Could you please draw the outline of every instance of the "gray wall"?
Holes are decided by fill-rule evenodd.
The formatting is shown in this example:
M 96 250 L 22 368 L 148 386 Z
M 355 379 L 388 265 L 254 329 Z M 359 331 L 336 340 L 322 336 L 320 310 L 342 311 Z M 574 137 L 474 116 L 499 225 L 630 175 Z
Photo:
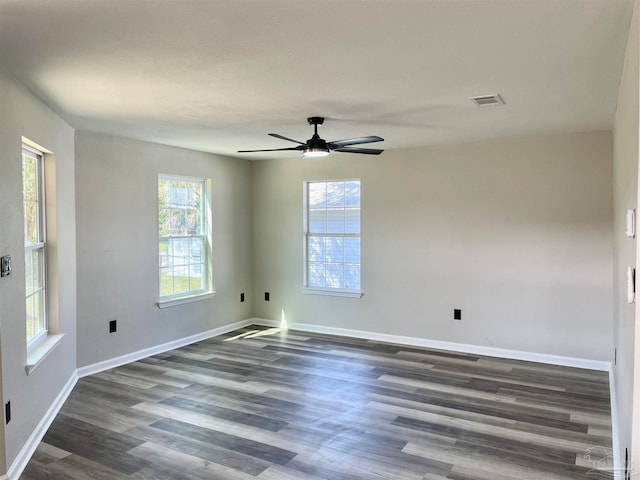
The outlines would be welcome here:
M 637 240 L 625 237 L 625 215 L 627 209 L 637 208 L 638 186 L 638 145 L 639 87 L 639 45 L 638 10 L 636 6 L 634 13 L 629 34 L 623 73 L 620 84 L 614 132 L 614 280 L 614 346 L 618 348 L 617 363 L 613 368 L 617 394 L 612 400 L 616 401 L 619 424 L 620 451 L 614 453 L 624 462 L 624 448 L 631 448 L 634 389 L 634 362 L 636 305 L 628 304 L 626 298 L 626 267 L 636 265 Z M 633 462 L 637 464 L 640 459 L 640 445 L 635 445 Z
M 635 261 L 634 247 L 621 237 L 621 211 L 632 206 L 637 194 L 638 101 L 637 28 L 634 32 L 621 93 L 622 104 L 616 118 L 616 226 L 612 216 L 612 136 L 608 131 L 385 152 L 381 157 L 339 155 L 307 161 L 296 159 L 250 162 L 87 132 L 76 132 L 74 164 L 74 130 L 9 77 L 0 74 L 0 255 L 12 254 L 15 274 L 0 281 L 0 352 L 3 400 L 13 402 L 13 419 L 3 434 L 0 421 L 0 471 L 4 471 L 3 443 L 9 466 L 76 367 L 85 366 L 251 317 L 279 319 L 283 309 L 288 321 L 608 361 L 612 355 L 612 247 L 616 233 L 616 280 L 620 280 L 621 267 Z M 214 299 L 159 310 L 157 306 L 157 173 L 207 176 L 213 180 Z M 363 296 L 362 300 L 302 294 L 302 180 L 330 178 L 362 178 Z M 65 336 L 61 344 L 30 377 L 24 371 L 26 359 L 20 156 L 20 140 L 23 135 L 54 152 L 55 192 L 51 245 L 57 273 L 54 290 L 58 328 Z M 616 289 L 616 342 L 620 350 L 619 379 L 633 381 L 633 317 Z M 632 387 L 619 385 L 623 438 L 630 438 L 623 415 L 631 414 Z M 119 332 L 107 334 L 107 321 L 118 319 Z M 452 308 L 463 308 L 463 321 L 452 321 Z M 271 302 L 263 302 L 263 291 L 271 291 Z M 239 293 L 245 291 L 248 302 L 239 303 Z
M 31 433 L 76 369 L 76 270 L 74 164 L 74 131 L 51 110 L 10 77 L 0 73 L 0 220 L 0 255 L 11 254 L 13 261 L 13 274 L 0 280 L 0 345 L 2 364 L 2 393 L 4 402 L 12 401 L 12 421 L 5 428 L 5 435 L 0 438 L 6 442 L 6 466 L 10 466 Z M 21 149 L 22 135 L 51 151 L 56 155 L 46 157 L 47 197 L 51 209 L 47 211 L 48 231 L 48 251 L 51 261 L 48 278 L 50 314 L 54 329 L 65 335 L 61 343 L 30 376 L 26 376 L 26 316 L 24 296 L 24 247 L 22 203 Z M 3 451 L 0 455 L 0 472 L 6 471 Z
M 195 334 L 250 317 L 252 288 L 250 164 L 246 161 L 127 139 L 79 131 L 76 135 L 76 186 L 78 265 L 78 368 Z M 212 299 L 161 309 L 155 305 L 158 300 L 157 193 L 157 173 L 209 177 L 212 181 L 213 248 L 213 281 L 216 294 Z M 108 321 L 112 319 L 118 319 L 118 333 L 108 334 Z M 247 302 L 240 304 L 240 292 L 246 292 Z
M 385 152 L 381 157 L 336 154 L 323 159 L 291 159 L 253 163 L 253 189 L 254 312 L 257 317 L 279 320 L 284 309 L 287 321 L 606 361 L 612 358 L 612 138 L 610 132 L 587 133 Z M 362 179 L 362 300 L 302 294 L 302 180 L 336 179 L 357 178 Z M 452 321 L 454 307 L 463 309 L 463 321 Z M 263 291 L 271 292 L 271 302 L 263 302 Z

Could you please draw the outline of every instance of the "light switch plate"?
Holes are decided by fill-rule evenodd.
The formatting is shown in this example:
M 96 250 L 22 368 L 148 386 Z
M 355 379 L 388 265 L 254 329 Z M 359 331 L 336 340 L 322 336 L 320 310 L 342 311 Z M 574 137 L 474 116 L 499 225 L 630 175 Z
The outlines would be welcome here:
M 8 255 L 6 256 L 0 257 L 0 276 L 3 277 L 9 276 L 11 273 L 11 257 L 12 256 Z
M 635 216 L 635 209 L 628 209 L 626 216 L 626 229 L 625 233 L 628 238 L 634 238 L 636 233 Z

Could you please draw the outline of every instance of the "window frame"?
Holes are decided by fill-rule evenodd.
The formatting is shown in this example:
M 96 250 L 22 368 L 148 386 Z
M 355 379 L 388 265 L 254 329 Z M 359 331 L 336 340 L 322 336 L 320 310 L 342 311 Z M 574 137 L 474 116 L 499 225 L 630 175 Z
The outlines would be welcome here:
M 46 224 L 46 202 L 44 162 L 45 152 L 22 142 L 22 169 L 24 170 L 24 158 L 26 154 L 36 160 L 36 178 L 37 184 L 36 193 L 37 197 L 36 201 L 38 241 L 34 243 L 27 243 L 27 226 L 25 222 L 26 218 L 24 209 L 27 201 L 25 197 L 24 184 L 25 179 L 23 171 L 22 175 L 23 187 L 23 223 L 25 266 L 25 335 L 27 347 L 27 351 L 33 351 L 46 341 L 49 334 L 48 296 L 48 256 Z M 29 311 L 26 307 L 27 300 L 40 293 L 42 299 L 39 313 L 42 317 L 42 329 L 33 334 L 29 339 L 28 335 L 29 329 L 27 325 Z M 33 289 L 34 281 L 34 257 L 33 252 L 42 252 L 40 258 L 41 286 Z M 31 257 L 30 266 L 30 275 L 32 287 L 30 293 L 26 293 L 27 281 L 27 257 Z M 40 323 L 34 317 L 33 322 L 33 329 Z
M 359 277 L 360 288 L 355 289 L 351 288 L 325 287 L 309 286 L 309 242 L 311 238 L 316 237 L 355 238 L 361 239 L 362 186 L 362 182 L 360 178 L 347 178 L 349 179 L 309 180 L 303 181 L 303 285 L 302 289 L 303 293 L 309 294 L 356 298 L 362 298 L 363 294 L 362 285 L 362 259 L 361 240 L 360 243 L 359 272 Z M 319 233 L 310 231 L 309 196 L 309 185 L 320 183 L 326 184 L 334 182 L 358 182 L 360 190 L 358 209 L 358 217 L 360 225 L 359 233 L 351 233 L 347 232 L 335 233 Z M 344 259 L 342 264 L 345 265 Z
M 192 176 L 176 175 L 159 173 L 157 177 L 156 189 L 157 213 L 157 219 L 159 223 L 161 211 L 158 189 L 161 180 L 182 181 L 201 184 L 202 195 L 200 215 L 201 232 L 196 234 L 176 235 L 161 235 L 159 229 L 157 230 L 158 266 L 158 300 L 157 305 L 159 309 L 210 298 L 216 293 L 212 290 L 212 250 L 211 227 L 211 183 L 210 179 L 198 176 Z M 201 242 L 202 261 L 201 266 L 201 288 L 167 295 L 161 295 L 162 270 L 163 268 L 160 251 L 160 244 L 164 241 L 170 242 L 171 239 L 192 239 L 199 238 Z

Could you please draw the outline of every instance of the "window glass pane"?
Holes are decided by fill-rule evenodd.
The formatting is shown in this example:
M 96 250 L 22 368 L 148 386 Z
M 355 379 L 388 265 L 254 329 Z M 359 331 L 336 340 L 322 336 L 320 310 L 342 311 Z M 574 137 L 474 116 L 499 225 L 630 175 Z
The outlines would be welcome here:
M 325 260 L 328 263 L 342 263 L 344 258 L 343 241 L 345 240 L 341 237 L 327 237 L 325 240 L 326 255 Z
M 191 248 L 190 269 L 189 273 L 190 279 L 190 290 L 199 290 L 205 288 L 203 275 L 205 273 L 203 252 L 205 247 L 204 244 L 205 241 L 203 237 L 191 239 Z
M 186 220 L 185 211 L 181 209 L 171 209 L 170 212 L 170 227 L 169 231 L 170 235 L 182 235 L 186 234 Z
M 201 198 L 202 194 L 202 182 L 189 182 L 187 184 L 189 195 L 188 202 L 188 206 L 193 208 L 200 209 Z
M 202 253 L 204 249 L 204 238 L 200 237 L 190 239 L 190 253 L 191 257 L 189 263 L 201 263 L 202 259 Z
M 190 284 L 190 290 L 198 290 L 202 289 L 202 269 L 200 264 L 195 264 L 190 266 L 189 272 Z
M 198 210 L 190 209 L 186 211 L 186 232 L 190 235 L 201 234 L 200 225 L 200 216 Z
M 320 207 L 326 206 L 326 184 L 323 182 L 314 182 L 308 184 L 308 189 L 309 195 L 308 202 L 309 208 Z
M 324 261 L 325 254 L 324 251 L 324 237 L 310 237 L 308 241 L 308 258 L 310 262 L 320 262 Z
M 161 239 L 159 242 L 159 267 L 165 267 L 171 265 L 169 257 L 169 242 L 165 239 Z
M 27 337 L 27 341 L 31 339 L 35 334 L 35 324 L 34 309 L 33 298 L 34 297 L 30 296 L 26 298 L 26 323 Z
M 43 291 L 41 290 L 33 295 L 34 303 L 34 312 L 35 336 L 45 330 L 45 320 L 44 309 L 45 305 Z
M 28 295 L 33 292 L 34 288 L 33 283 L 33 269 L 32 262 L 33 256 L 29 250 L 25 250 L 25 294 Z
M 308 276 L 309 286 L 314 287 L 318 287 L 322 288 L 326 286 L 325 278 L 324 263 L 311 262 L 309 263 Z
M 345 202 L 347 207 L 360 206 L 360 196 L 361 192 L 360 181 L 346 181 L 345 184 Z
M 327 206 L 344 207 L 345 201 L 345 182 L 327 182 Z
M 350 208 L 345 210 L 345 224 L 344 233 L 360 233 L 360 209 Z
M 33 278 L 34 290 L 40 288 L 44 287 L 44 280 L 43 276 L 44 270 L 44 252 L 42 248 L 32 251 Z
M 38 213 L 38 208 L 36 203 L 30 202 L 25 202 L 24 207 L 25 236 L 25 244 L 34 244 L 39 242 Z
M 189 239 L 177 238 L 173 238 L 169 240 L 171 248 L 172 261 L 172 265 L 176 266 L 179 265 L 184 265 L 188 263 L 189 253 Z
M 169 235 L 170 231 L 170 210 L 166 208 L 160 208 L 159 213 L 158 225 L 159 235 L 164 236 Z
M 346 237 L 344 240 L 344 258 L 345 264 L 360 264 L 360 238 L 354 237 Z
M 342 208 L 328 208 L 327 211 L 327 233 L 345 233 L 345 210 Z
M 23 193 L 25 201 L 38 201 L 38 159 L 30 155 L 23 154 L 22 172 L 23 176 Z
M 174 275 L 174 293 L 184 293 L 189 291 L 189 278 L 186 274 L 185 276 L 186 270 L 182 269 L 179 275 Z
M 179 208 L 183 209 L 190 208 L 200 209 L 203 189 L 203 182 L 199 181 L 187 181 L 178 179 L 162 178 L 159 178 L 159 202 L 162 207 L 166 206 L 174 208 Z
M 345 265 L 345 288 L 352 289 L 361 289 L 360 280 L 360 265 Z
M 325 209 L 320 210 L 310 210 L 308 215 L 309 221 L 309 232 L 316 233 L 327 233 L 327 213 Z
M 173 294 L 173 275 L 171 267 L 166 267 L 164 268 L 160 268 L 160 295 L 164 296 Z
M 344 266 L 341 264 L 335 264 L 331 263 L 325 265 L 325 278 L 326 286 L 332 288 L 344 288 Z

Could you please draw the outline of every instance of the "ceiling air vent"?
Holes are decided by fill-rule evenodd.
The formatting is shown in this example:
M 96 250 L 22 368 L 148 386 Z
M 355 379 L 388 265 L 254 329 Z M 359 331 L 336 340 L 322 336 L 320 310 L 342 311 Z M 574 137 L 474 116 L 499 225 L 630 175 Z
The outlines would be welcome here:
M 482 96 L 470 97 L 470 99 L 477 107 L 481 107 L 498 106 L 506 104 L 500 95 L 501 94 L 495 94 L 493 95 L 488 95 Z

